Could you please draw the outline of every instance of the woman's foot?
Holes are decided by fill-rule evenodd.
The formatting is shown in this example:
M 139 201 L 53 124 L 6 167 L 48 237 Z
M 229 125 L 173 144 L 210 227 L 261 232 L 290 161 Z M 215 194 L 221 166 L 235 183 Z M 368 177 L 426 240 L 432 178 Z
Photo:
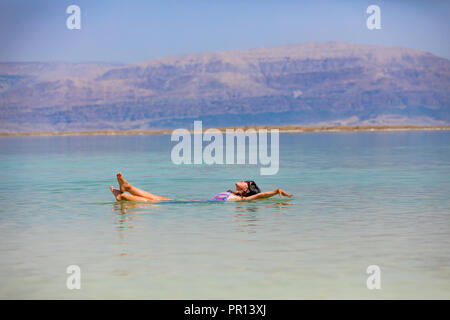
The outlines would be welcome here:
M 120 191 L 121 193 L 125 192 L 129 188 L 130 184 L 124 179 L 121 172 L 120 172 L 116 174 L 119 185 Z
M 115 187 L 111 186 L 110 185 L 110 189 L 111 191 L 115 197 L 117 201 L 121 201 L 122 200 L 121 196 L 121 192 L 118 190 L 113 188 Z

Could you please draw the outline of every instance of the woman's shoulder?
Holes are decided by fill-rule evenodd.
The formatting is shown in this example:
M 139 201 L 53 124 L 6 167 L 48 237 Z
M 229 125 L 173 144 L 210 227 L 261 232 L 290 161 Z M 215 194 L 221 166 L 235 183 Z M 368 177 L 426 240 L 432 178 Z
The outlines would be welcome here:
M 242 197 L 234 194 L 232 193 L 230 193 L 227 199 L 229 201 L 238 201 L 242 199 Z

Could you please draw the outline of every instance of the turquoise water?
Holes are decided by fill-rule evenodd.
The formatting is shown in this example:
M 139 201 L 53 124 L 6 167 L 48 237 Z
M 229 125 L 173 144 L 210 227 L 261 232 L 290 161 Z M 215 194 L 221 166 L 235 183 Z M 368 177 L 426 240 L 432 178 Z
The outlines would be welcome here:
M 280 134 L 280 170 L 275 176 L 261 176 L 256 165 L 228 165 L 212 167 L 207 165 L 174 165 L 170 159 L 170 152 L 174 144 L 168 135 L 22 137 L 0 138 L 0 298 L 79 299 L 83 298 L 152 299 L 335 299 L 450 298 L 450 131 L 404 131 L 400 132 L 316 133 Z M 109 185 L 117 185 L 114 174 L 120 170 L 132 184 L 159 195 L 184 199 L 209 199 L 216 193 L 232 188 L 235 181 L 253 178 L 264 191 L 279 187 L 294 195 L 293 199 L 275 198 L 249 203 L 219 202 L 172 202 L 155 204 L 117 203 L 108 189 Z M 81 269 L 81 290 L 66 289 L 66 267 L 77 264 Z M 381 290 L 367 290 L 366 267 L 377 264 L 381 270 Z

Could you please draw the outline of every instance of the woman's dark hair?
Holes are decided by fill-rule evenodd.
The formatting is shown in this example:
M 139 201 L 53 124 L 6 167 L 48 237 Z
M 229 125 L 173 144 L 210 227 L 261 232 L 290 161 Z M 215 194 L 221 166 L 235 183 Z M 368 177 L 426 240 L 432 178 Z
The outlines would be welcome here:
M 247 193 L 243 196 L 247 197 L 256 194 L 261 193 L 261 191 L 254 181 L 245 181 L 248 185 L 248 189 Z
M 244 194 L 240 194 L 242 195 L 240 196 L 247 197 L 257 194 L 262 192 L 261 191 L 254 181 L 244 181 L 246 182 L 248 186 L 248 190 Z M 235 193 L 231 190 L 228 190 L 228 192 L 230 192 Z

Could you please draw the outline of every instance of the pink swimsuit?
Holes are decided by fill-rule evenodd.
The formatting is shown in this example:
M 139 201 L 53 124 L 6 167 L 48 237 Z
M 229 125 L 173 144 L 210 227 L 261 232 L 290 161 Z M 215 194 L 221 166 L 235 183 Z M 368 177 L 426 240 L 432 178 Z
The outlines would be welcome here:
M 222 201 L 226 201 L 231 194 L 231 192 L 222 192 L 214 196 L 214 198 L 210 200 Z

